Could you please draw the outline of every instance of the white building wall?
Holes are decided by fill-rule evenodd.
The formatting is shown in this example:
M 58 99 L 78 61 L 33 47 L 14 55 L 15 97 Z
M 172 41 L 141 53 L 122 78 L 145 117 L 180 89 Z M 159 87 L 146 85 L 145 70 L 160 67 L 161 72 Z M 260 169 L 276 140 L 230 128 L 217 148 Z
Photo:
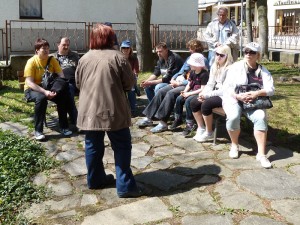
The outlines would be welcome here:
M 109 21 L 113 23 L 135 23 L 136 19 L 136 0 L 56 0 L 42 0 L 42 12 L 43 20 L 37 19 L 37 21 L 65 21 L 88 22 L 102 22 Z M 196 25 L 198 16 L 198 4 L 196 0 L 152 0 L 152 8 L 151 23 L 158 24 L 183 24 Z M 19 20 L 19 0 L 0 0 L 0 28 L 5 28 L 5 20 Z

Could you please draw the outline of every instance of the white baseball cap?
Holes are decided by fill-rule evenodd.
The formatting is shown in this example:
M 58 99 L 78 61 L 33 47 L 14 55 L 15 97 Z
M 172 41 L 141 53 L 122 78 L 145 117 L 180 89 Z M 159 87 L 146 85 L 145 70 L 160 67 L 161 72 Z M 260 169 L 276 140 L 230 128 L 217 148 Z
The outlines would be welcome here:
M 255 42 L 251 42 L 247 44 L 246 44 L 244 48 L 243 49 L 244 52 L 246 50 L 249 49 L 256 52 L 261 52 L 261 48 L 259 44 Z
M 188 60 L 187 63 L 192 66 L 199 67 L 205 67 L 204 56 L 202 54 L 198 53 L 193 53 Z

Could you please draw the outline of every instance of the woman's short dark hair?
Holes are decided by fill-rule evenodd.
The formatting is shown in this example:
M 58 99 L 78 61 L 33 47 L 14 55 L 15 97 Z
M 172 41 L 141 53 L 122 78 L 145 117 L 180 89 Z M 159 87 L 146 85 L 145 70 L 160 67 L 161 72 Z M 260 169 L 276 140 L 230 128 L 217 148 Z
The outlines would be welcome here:
M 43 47 L 50 47 L 49 42 L 46 40 L 42 38 L 38 38 L 35 42 L 34 47 L 35 47 L 35 51 L 36 51 Z
M 187 48 L 189 48 L 193 50 L 193 51 L 198 53 L 202 53 L 204 49 L 202 44 L 199 40 L 195 39 L 190 40 L 187 44 Z
M 92 29 L 90 37 L 90 49 L 108 49 L 113 47 L 114 43 L 114 36 L 115 34 L 112 28 L 108 26 L 101 24 L 96 24 L 96 26 Z

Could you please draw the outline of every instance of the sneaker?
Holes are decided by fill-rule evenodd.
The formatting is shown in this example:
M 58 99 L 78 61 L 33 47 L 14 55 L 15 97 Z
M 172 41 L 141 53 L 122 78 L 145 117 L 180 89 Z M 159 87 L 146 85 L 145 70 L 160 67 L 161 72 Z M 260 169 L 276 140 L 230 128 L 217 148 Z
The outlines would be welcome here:
M 268 159 L 267 159 L 266 155 L 262 155 L 258 154 L 256 156 L 256 160 L 259 161 L 260 161 L 262 167 L 267 168 L 271 168 L 272 166 L 272 165 Z
M 168 126 L 169 130 L 174 130 L 178 127 L 183 123 L 182 120 L 178 119 L 175 119 L 172 124 L 171 126 L 170 124 L 169 128 Z
M 150 130 L 152 133 L 157 133 L 165 131 L 168 129 L 167 126 L 162 125 L 160 122 L 159 124 Z
M 197 130 L 196 135 L 192 138 L 195 140 L 199 138 L 200 138 L 200 137 L 206 130 L 203 128 L 197 128 Z
M 213 133 L 212 131 L 209 135 L 207 132 L 204 132 L 203 134 L 197 137 L 195 135 L 194 139 L 198 142 L 205 142 L 209 140 L 213 139 Z
M 64 136 L 68 136 L 72 134 L 72 133 L 73 132 L 68 129 L 61 129 L 61 132 Z
M 186 127 L 182 133 L 182 134 L 184 137 L 188 136 L 191 132 L 197 129 L 197 124 L 187 124 Z
M 45 139 L 45 135 L 41 132 L 35 131 L 35 139 L 39 141 L 44 140 Z
M 150 119 L 146 117 L 147 118 L 144 118 L 138 121 L 137 124 L 139 127 L 144 127 L 153 125 L 153 121 Z
M 238 158 L 239 152 L 239 147 L 238 146 L 234 146 L 232 145 L 229 153 L 229 157 L 234 159 Z

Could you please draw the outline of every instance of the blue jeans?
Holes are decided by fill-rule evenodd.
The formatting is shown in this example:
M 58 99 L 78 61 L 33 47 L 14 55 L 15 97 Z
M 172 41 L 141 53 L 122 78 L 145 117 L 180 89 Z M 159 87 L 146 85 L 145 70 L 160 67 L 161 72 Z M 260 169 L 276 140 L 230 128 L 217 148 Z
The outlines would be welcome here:
M 208 55 L 208 59 L 209 69 L 208 67 L 209 71 L 214 61 L 215 55 L 215 51 L 213 50 L 209 50 Z
M 116 183 L 117 193 L 120 195 L 127 193 L 131 191 L 136 191 L 137 187 L 132 171 L 130 167 L 131 159 L 131 151 L 132 147 L 131 142 L 131 136 L 129 128 L 125 128 L 117 131 L 108 131 L 106 132 L 111 142 L 111 146 L 114 152 L 115 165 L 116 173 Z M 105 148 L 104 143 L 104 139 L 105 131 L 86 131 L 85 142 L 85 153 L 87 169 L 88 170 L 87 177 L 87 183 L 89 188 L 96 188 L 100 186 L 105 182 L 106 174 L 104 168 L 103 161 L 104 152 Z
M 175 119 L 182 119 L 183 109 L 183 105 L 185 105 L 186 109 L 186 121 L 190 121 L 194 120 L 194 119 L 190 105 L 190 103 L 192 99 L 197 98 L 198 95 L 193 95 L 186 98 L 185 98 L 180 95 L 176 98 L 175 113 L 175 117 L 179 117 Z
M 47 97 L 43 93 L 31 90 L 32 89 L 27 89 L 25 92 L 25 98 L 26 98 L 28 102 L 35 102 L 34 112 L 35 130 L 42 133 L 43 131 L 43 123 L 45 119 L 46 115 L 46 112 L 48 101 Z M 52 99 L 51 100 L 51 101 L 56 103 L 59 120 L 59 125 L 61 129 L 68 129 L 67 110 L 70 107 L 69 94 L 68 92 L 62 92 Z
M 135 90 L 132 90 L 127 92 L 128 99 L 130 104 L 131 112 L 135 112 L 136 108 L 136 95 Z
M 76 124 L 77 120 L 78 111 L 77 110 L 74 98 L 76 93 L 77 91 L 78 93 L 78 90 L 74 82 L 74 85 L 73 83 L 69 83 L 70 102 L 70 106 L 68 110 L 68 113 L 72 124 Z
M 159 90 L 160 89 L 168 85 L 168 83 L 159 83 L 159 84 L 148 86 L 150 87 L 145 88 L 145 91 L 149 102 L 151 102 L 151 101 L 157 93 Z

